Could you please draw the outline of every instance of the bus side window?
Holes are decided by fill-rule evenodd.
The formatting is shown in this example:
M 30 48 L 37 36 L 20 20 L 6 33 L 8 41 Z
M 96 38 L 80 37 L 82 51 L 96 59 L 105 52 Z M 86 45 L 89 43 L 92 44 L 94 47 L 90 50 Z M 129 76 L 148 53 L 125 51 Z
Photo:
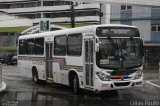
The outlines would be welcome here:
M 68 42 L 67 47 L 68 45 L 67 50 L 67 54 L 70 56 L 81 56 L 82 50 L 82 34 L 70 34 L 69 36 L 68 34 L 68 38 L 67 41 L 68 39 L 67 44 Z
M 44 53 L 44 38 L 36 38 L 35 41 L 35 45 L 34 54 L 37 55 L 43 55 Z
M 26 48 L 26 54 L 32 55 L 33 53 L 34 55 L 34 39 L 27 39 Z
M 63 56 L 67 55 L 66 54 L 66 37 L 67 39 L 66 35 L 63 35 L 55 37 L 54 42 L 55 40 L 54 45 L 54 55 Z
M 26 40 L 24 38 L 23 40 L 19 40 L 19 54 L 26 54 Z

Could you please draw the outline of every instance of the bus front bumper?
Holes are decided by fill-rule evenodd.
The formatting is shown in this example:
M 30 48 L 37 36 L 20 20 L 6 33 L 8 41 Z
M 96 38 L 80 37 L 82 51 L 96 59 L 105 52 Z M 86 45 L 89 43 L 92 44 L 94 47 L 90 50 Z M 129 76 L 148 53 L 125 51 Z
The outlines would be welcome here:
M 118 80 L 114 81 L 116 80 L 112 81 L 102 81 L 99 79 L 95 79 L 94 88 L 95 91 L 99 91 L 112 90 L 125 89 L 133 87 L 142 86 L 143 82 L 143 76 L 142 78 L 134 80 Z

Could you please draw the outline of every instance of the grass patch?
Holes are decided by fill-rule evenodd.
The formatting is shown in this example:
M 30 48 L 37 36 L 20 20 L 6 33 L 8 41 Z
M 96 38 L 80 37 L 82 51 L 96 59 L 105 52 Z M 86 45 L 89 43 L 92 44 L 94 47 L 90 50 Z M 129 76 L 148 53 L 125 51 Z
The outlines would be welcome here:
M 0 47 L 0 50 L 5 51 L 16 51 L 17 49 L 17 47 Z
M 32 26 L 21 26 L 19 27 L 2 27 L 0 28 L 0 32 L 21 32 L 31 27 Z

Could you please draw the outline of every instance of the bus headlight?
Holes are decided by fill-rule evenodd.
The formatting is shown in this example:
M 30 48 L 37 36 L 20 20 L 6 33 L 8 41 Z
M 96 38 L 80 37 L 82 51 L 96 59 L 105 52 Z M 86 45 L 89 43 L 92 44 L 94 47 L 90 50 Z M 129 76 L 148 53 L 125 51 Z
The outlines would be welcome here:
M 140 79 L 141 78 L 143 74 L 141 70 L 139 70 L 136 72 L 136 76 L 135 74 L 134 79 Z
M 96 75 L 103 81 L 109 81 L 111 78 L 111 76 L 106 74 L 105 72 L 96 72 Z

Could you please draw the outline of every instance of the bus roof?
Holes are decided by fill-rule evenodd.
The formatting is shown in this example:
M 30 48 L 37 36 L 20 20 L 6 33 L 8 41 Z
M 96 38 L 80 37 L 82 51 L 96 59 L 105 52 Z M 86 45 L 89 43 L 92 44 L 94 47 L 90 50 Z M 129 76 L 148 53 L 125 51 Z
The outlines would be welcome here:
M 19 39 L 27 39 L 32 38 L 45 37 L 59 35 L 65 35 L 70 34 L 74 33 L 72 34 L 79 33 L 84 33 L 91 32 L 95 32 L 95 29 L 98 27 L 125 27 L 138 28 L 134 26 L 125 25 L 117 24 L 103 24 L 101 25 L 93 25 L 81 27 L 75 28 L 71 28 L 60 30 L 53 31 L 40 33 L 33 34 L 25 35 L 20 36 Z

